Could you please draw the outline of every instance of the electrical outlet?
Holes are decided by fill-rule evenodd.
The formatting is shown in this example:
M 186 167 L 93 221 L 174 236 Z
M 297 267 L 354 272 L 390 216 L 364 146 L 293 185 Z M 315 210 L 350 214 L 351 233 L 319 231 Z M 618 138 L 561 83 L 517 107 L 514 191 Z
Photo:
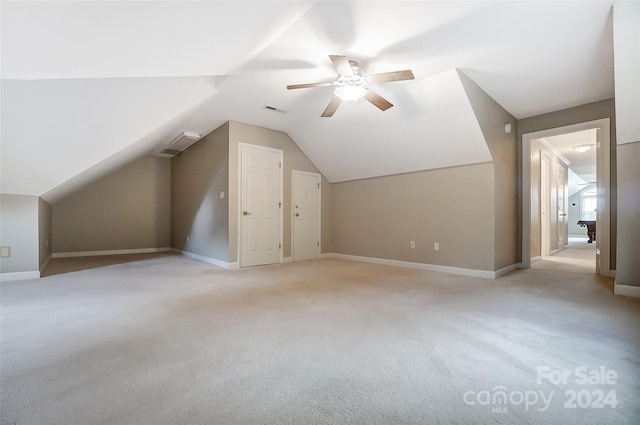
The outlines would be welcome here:
M 222 199 L 224 199 L 225 195 L 225 192 L 223 191 L 222 190 L 219 194 L 219 198 Z
M 11 255 L 11 246 L 4 246 L 0 247 L 0 257 L 10 257 Z
M 415 247 L 415 241 L 410 241 L 410 248 L 414 249 Z
M 439 244 L 440 243 L 436 242 L 434 244 L 434 250 L 438 251 L 440 248 Z

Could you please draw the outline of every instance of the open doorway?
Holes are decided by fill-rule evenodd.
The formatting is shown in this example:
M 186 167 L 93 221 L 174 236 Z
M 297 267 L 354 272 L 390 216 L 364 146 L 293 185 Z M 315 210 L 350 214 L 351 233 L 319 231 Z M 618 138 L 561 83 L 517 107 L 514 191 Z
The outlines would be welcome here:
M 580 271 L 593 274 L 596 270 L 597 188 L 597 172 L 596 149 L 598 138 L 597 129 L 594 128 L 531 140 L 531 156 L 534 163 L 539 154 L 540 164 L 539 174 L 534 167 L 531 172 L 532 180 L 539 180 L 540 191 L 532 190 L 531 199 L 540 198 L 540 211 L 532 210 L 532 218 L 537 215 L 540 222 L 539 230 L 532 226 L 532 235 L 539 234 L 540 244 L 539 257 L 536 243 L 532 243 L 532 258 L 542 260 L 534 263 L 534 267 Z
M 566 266 L 578 268 L 610 277 L 610 160 L 609 119 L 604 119 L 564 127 L 551 129 L 523 135 L 523 169 L 522 266 L 527 268 L 540 259 L 553 268 Z

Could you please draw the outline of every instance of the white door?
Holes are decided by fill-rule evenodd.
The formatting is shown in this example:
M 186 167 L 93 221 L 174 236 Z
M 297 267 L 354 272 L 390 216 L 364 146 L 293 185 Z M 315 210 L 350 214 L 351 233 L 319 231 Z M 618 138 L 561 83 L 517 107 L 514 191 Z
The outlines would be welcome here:
M 321 209 L 321 178 L 320 174 L 297 171 L 292 171 L 292 211 L 293 215 L 292 219 L 293 259 L 295 261 L 316 258 L 320 257 L 320 231 Z
M 240 203 L 241 225 L 241 267 L 276 263 L 281 262 L 282 232 L 282 160 L 283 154 L 280 150 L 244 144 L 240 144 L 240 155 L 241 167 L 240 171 L 241 187 Z
M 541 244 L 541 256 L 550 256 L 550 218 L 549 214 L 550 208 L 549 160 L 548 156 L 541 152 L 540 159 L 541 170 L 540 177 L 540 220 L 541 232 L 540 236 Z
M 568 246 L 568 223 L 567 219 L 568 205 L 568 176 L 567 167 L 565 164 L 559 163 L 557 169 L 557 221 L 558 249 L 563 249 Z

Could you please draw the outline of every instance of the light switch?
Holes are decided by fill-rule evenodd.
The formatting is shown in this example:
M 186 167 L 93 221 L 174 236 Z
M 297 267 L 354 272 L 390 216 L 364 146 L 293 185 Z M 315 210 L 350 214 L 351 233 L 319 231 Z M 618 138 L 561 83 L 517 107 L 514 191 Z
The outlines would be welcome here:
M 224 199 L 225 195 L 225 192 L 223 191 L 221 191 L 219 195 L 220 200 L 221 199 Z
M 11 247 L 9 246 L 3 246 L 1 247 L 0 248 L 0 257 L 10 257 L 11 255 Z

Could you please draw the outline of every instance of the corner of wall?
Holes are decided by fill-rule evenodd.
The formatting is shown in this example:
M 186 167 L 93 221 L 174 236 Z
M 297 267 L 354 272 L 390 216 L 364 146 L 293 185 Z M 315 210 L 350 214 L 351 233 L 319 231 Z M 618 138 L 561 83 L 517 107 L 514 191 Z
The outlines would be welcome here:
M 458 70 L 459 75 L 464 89 L 493 160 L 494 176 L 494 255 L 495 261 L 493 270 L 501 270 L 505 267 L 509 267 L 518 262 L 518 206 L 517 187 L 516 183 L 518 174 L 517 139 L 517 120 L 463 72 Z
M 229 142 L 230 122 L 226 122 L 171 160 L 171 205 L 170 244 L 172 248 L 225 263 L 229 262 L 229 236 L 228 229 L 229 205 L 233 195 L 230 190 L 229 181 Z

